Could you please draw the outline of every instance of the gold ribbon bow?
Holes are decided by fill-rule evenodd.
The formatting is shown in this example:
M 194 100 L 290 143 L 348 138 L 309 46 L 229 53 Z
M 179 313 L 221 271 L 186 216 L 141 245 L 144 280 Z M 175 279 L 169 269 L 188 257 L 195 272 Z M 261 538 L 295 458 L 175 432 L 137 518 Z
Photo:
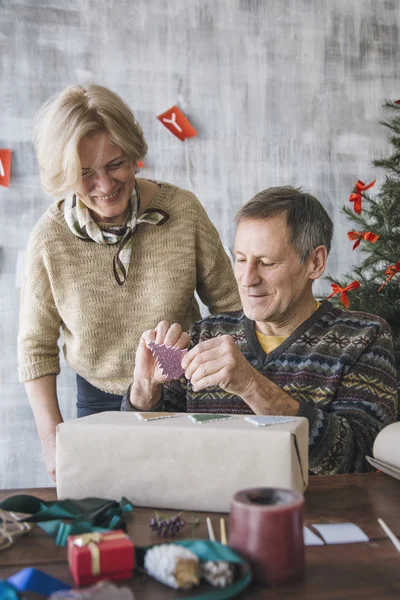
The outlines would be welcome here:
M 110 535 L 105 535 L 98 532 L 92 532 L 90 533 L 83 534 L 73 540 L 72 546 L 84 547 L 87 546 L 91 555 L 91 572 L 92 576 L 96 576 L 100 574 L 101 571 L 100 566 L 100 552 L 99 545 L 103 542 L 110 540 L 123 539 L 127 534 L 121 533 Z

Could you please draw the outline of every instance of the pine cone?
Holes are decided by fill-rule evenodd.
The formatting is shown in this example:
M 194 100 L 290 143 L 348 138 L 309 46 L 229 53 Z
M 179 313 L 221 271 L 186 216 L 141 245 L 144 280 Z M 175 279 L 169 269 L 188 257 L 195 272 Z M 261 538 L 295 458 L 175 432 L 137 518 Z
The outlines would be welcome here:
M 162 583 L 173 588 L 186 590 L 200 583 L 200 564 L 197 556 L 187 549 L 181 546 L 173 544 L 162 544 L 151 547 L 146 553 L 144 561 L 144 567 L 148 574 Z
M 232 583 L 234 578 L 234 566 L 229 563 L 225 561 L 208 561 L 202 564 L 201 576 L 209 583 L 214 586 L 223 588 Z

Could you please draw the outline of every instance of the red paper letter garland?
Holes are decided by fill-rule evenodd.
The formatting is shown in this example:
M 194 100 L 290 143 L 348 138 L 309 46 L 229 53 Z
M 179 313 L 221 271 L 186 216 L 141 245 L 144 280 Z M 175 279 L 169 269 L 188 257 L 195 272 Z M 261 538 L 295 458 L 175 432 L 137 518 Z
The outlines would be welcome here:
M 182 141 L 188 138 L 196 136 L 197 132 L 179 108 L 175 105 L 164 112 L 157 117 L 163 125 Z
M 0 149 L 0 185 L 5 187 L 9 187 L 10 177 L 11 165 L 11 161 L 12 151 L 9 149 Z

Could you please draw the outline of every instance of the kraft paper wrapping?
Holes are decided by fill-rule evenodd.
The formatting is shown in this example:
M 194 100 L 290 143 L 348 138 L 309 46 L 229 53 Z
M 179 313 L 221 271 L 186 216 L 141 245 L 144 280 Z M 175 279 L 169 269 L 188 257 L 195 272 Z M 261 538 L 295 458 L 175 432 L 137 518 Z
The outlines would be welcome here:
M 375 459 L 400 471 L 400 422 L 396 422 L 384 428 L 378 435 L 375 440 L 373 448 L 373 454 Z
M 170 419 L 159 419 L 146 422 L 140 421 L 134 413 L 105 412 L 60 424 L 57 429 L 57 492 L 59 498 L 79 499 L 92 496 L 118 500 L 124 495 L 135 505 L 174 509 L 228 512 L 232 496 L 239 489 L 260 486 L 287 488 L 303 492 L 308 484 L 308 420 L 296 416 L 291 422 L 267 427 L 258 427 L 246 421 L 243 416 L 236 415 L 230 419 L 199 424 L 193 423 L 186 414 Z

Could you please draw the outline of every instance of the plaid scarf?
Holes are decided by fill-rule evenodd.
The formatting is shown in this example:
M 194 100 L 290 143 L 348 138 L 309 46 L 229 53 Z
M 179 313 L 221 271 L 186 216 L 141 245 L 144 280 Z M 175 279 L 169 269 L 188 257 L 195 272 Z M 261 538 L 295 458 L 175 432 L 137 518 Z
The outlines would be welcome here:
M 122 286 L 126 281 L 132 250 L 132 239 L 137 227 L 141 222 L 160 226 L 169 219 L 169 214 L 160 209 L 146 209 L 139 217 L 140 197 L 136 181 L 130 201 L 130 211 L 124 226 L 114 226 L 103 231 L 93 219 L 87 206 L 73 193 L 67 195 L 64 201 L 64 217 L 69 228 L 74 235 L 82 239 L 100 244 L 119 244 L 118 249 L 113 259 L 113 272 L 118 285 Z

